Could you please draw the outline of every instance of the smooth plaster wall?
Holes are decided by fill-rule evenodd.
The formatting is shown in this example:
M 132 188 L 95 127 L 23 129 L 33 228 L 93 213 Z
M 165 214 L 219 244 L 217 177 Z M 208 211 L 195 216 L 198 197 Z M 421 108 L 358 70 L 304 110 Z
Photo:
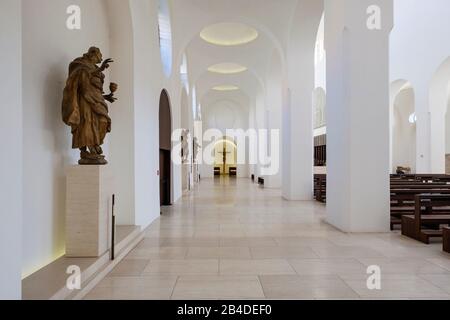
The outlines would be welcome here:
M 158 0 L 130 0 L 130 6 L 132 15 L 134 38 L 134 107 L 135 111 L 134 118 L 135 150 L 134 154 L 135 178 L 135 223 L 145 228 L 160 216 L 159 185 L 159 178 L 157 174 L 159 167 L 159 101 L 161 92 L 164 88 L 168 93 L 171 105 L 172 129 L 181 128 L 181 110 L 180 106 L 181 94 L 181 86 L 179 68 L 174 66 L 170 78 L 163 74 L 159 48 L 158 19 Z M 172 165 L 172 201 L 177 202 L 181 196 L 181 166 Z
M 113 121 L 113 132 L 106 138 L 105 153 L 115 174 L 116 185 L 118 224 L 135 224 L 145 228 L 159 217 L 159 180 L 157 173 L 159 166 L 158 150 L 159 146 L 159 99 L 162 88 L 166 88 L 171 99 L 173 127 L 180 127 L 180 98 L 171 92 L 182 92 L 177 84 L 179 75 L 175 70 L 169 79 L 163 75 L 159 50 L 158 27 L 158 1 L 154 0 L 62 1 L 43 0 L 39 1 L 23 0 L 23 38 L 24 54 L 23 58 L 24 96 L 24 196 L 23 248 L 24 252 L 23 275 L 28 275 L 64 254 L 65 167 L 76 163 L 80 152 L 71 150 L 70 129 L 61 122 L 61 101 L 69 62 L 83 53 L 92 45 L 100 47 L 105 57 L 113 57 L 115 61 L 107 73 L 106 84 L 110 80 L 119 83 L 118 100 L 109 110 Z M 72 4 L 78 4 L 82 10 L 82 30 L 70 31 L 65 27 L 67 7 Z M 178 200 L 181 194 L 181 168 L 173 167 L 173 200 Z
M 415 89 L 416 101 L 416 110 L 418 118 L 417 129 L 417 172 L 427 172 L 431 171 L 430 145 L 436 140 L 430 136 L 429 112 L 429 90 L 432 79 L 438 68 L 450 54 L 450 33 L 449 4 L 448 0 L 435 0 L 431 1 L 413 0 L 394 0 L 394 28 L 390 37 L 390 82 L 400 79 L 404 79 L 410 82 Z M 437 132 L 437 135 L 444 135 L 444 132 Z
M 63 91 L 70 61 L 84 53 L 90 46 L 95 45 L 101 48 L 105 56 L 109 56 L 109 45 L 108 24 L 103 1 L 73 0 L 54 1 L 50 0 L 23 0 L 23 77 L 24 165 L 23 256 L 23 276 L 27 275 L 64 254 L 65 249 L 64 236 L 65 194 L 65 167 L 76 163 L 79 157 L 79 152 L 71 150 L 71 139 L 70 128 L 64 125 L 61 119 L 61 104 Z M 66 28 L 66 7 L 76 3 L 82 7 L 82 30 L 71 31 Z
M 118 225 L 135 225 L 135 208 L 134 161 L 135 143 L 134 120 L 135 108 L 133 98 L 134 73 L 133 66 L 133 51 L 134 43 L 130 6 L 128 1 L 118 0 L 107 0 L 107 14 L 109 26 L 110 48 L 110 56 L 115 60 L 109 69 L 111 81 L 118 83 L 119 89 L 116 94 L 117 100 L 110 108 L 110 115 L 113 121 L 112 126 L 112 131 L 108 138 L 110 155 L 108 160 L 114 174 L 114 184 L 116 196 L 116 203 L 115 212 Z
M 243 106 L 238 102 L 230 99 L 223 99 L 205 104 L 203 114 L 203 133 L 209 129 L 219 129 L 225 135 L 227 129 L 240 129 L 247 130 L 249 121 L 247 108 Z M 201 177 L 210 178 L 214 176 L 213 172 L 214 166 L 204 163 L 200 167 Z M 249 173 L 247 164 L 237 166 L 237 173 L 240 178 L 248 177 Z M 205 149 L 211 142 L 209 141 L 203 141 L 203 148 L 199 151 L 203 153 Z M 248 155 L 248 144 L 247 142 L 246 152 Z
M 21 298 L 22 220 L 22 207 L 23 203 L 22 184 L 22 132 L 23 128 L 22 117 L 22 88 L 21 57 L 22 51 L 21 2 L 16 0 L 1 0 L 0 5 L 0 51 L 2 55 L 0 62 L 0 71 L 3 76 L 0 80 L 0 96 L 2 100 L 0 107 L 0 144 L 2 151 L 0 159 L 0 197 L 2 205 L 0 212 L 0 218 L 2 222 L 0 228 L 0 300 Z
M 393 172 L 395 172 L 398 166 L 406 167 L 410 167 L 413 173 L 416 172 L 416 125 L 409 122 L 409 117 L 414 111 L 414 92 L 412 88 L 401 90 L 397 96 L 394 103 L 393 143 Z

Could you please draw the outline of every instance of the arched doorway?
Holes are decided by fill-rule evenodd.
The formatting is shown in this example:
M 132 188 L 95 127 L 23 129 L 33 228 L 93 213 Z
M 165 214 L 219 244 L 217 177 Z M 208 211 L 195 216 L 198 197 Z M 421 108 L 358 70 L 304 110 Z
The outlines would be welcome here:
M 450 57 L 448 57 L 440 66 L 433 77 L 430 88 L 430 140 L 431 162 L 431 173 L 442 174 L 446 172 L 447 155 L 450 150 L 450 145 L 447 150 L 447 142 L 450 138 L 447 136 L 448 132 L 446 128 L 449 122 L 447 118 L 447 113 L 450 97 Z
M 393 117 L 392 126 L 392 172 L 396 173 L 398 170 L 407 173 L 416 173 L 416 127 L 415 104 L 415 97 L 414 90 L 408 82 L 402 88 L 396 95 L 393 101 L 393 108 L 392 113 Z
M 325 115 L 326 101 L 326 91 L 321 87 L 319 87 L 314 90 L 313 95 L 314 122 L 314 161 L 315 173 L 325 173 L 326 171 L 325 167 L 327 162 L 326 151 L 326 119 Z
M 219 140 L 215 143 L 214 174 L 216 176 L 226 176 L 237 177 L 237 147 L 236 143 L 232 140 L 228 138 L 223 139 Z
M 172 164 L 171 157 L 172 141 L 171 143 L 172 126 L 171 109 L 170 100 L 166 90 L 163 90 L 160 97 L 159 114 L 159 159 L 160 193 L 160 206 L 166 206 L 171 205 L 171 168 Z

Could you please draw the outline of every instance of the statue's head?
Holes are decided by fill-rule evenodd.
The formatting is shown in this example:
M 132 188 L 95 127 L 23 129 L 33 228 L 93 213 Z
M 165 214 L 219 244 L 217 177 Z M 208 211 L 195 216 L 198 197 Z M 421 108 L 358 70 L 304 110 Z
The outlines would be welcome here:
M 97 64 L 101 63 L 103 59 L 102 54 L 99 48 L 95 47 L 91 47 L 90 49 L 89 47 L 88 53 L 84 55 L 94 63 Z

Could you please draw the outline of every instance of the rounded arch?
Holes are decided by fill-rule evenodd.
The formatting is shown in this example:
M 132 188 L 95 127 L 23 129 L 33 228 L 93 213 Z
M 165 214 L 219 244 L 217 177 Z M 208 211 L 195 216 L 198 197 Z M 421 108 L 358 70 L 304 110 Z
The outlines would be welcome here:
M 236 143 L 233 138 L 226 136 L 217 140 L 214 145 L 214 176 L 223 175 L 236 176 L 238 169 L 238 148 Z
M 177 63 L 181 63 L 183 56 L 191 42 L 196 38 L 197 38 L 203 29 L 211 25 L 225 22 L 242 23 L 247 25 L 255 29 L 262 35 L 266 36 L 271 42 L 280 55 L 282 62 L 283 72 L 286 72 L 287 66 L 283 46 L 277 37 L 273 34 L 271 30 L 264 25 L 248 17 L 240 16 L 233 16 L 226 15 L 218 17 L 213 17 L 209 18 L 206 22 L 200 25 L 195 28 L 188 34 L 184 38 L 179 47 L 177 51 L 177 55 L 176 59 Z
M 429 98 L 430 130 L 430 142 L 431 164 L 431 172 L 441 174 L 447 172 L 446 164 L 449 163 L 449 170 L 450 168 L 450 154 L 448 157 L 447 148 L 447 143 L 449 146 L 448 152 L 450 152 L 450 143 L 447 142 L 450 138 L 446 135 L 450 134 L 447 123 L 450 125 L 450 119 L 448 122 L 448 108 L 450 97 L 450 57 L 447 57 L 439 67 L 433 77 L 430 86 Z
M 391 113 L 392 117 L 391 121 L 392 161 L 392 172 L 395 173 L 399 167 L 409 169 L 412 174 L 416 171 L 416 139 L 415 104 L 415 92 L 410 82 L 400 81 L 393 84 L 396 90 L 391 91 L 392 98 L 391 99 Z M 404 172 L 409 170 L 401 170 Z
M 159 107 L 159 165 L 160 187 L 160 205 L 163 206 L 172 205 L 172 158 L 171 160 L 172 142 L 171 138 L 172 132 L 172 121 L 171 102 L 167 90 L 163 89 L 160 96 Z
M 449 97 L 450 73 L 450 57 L 448 57 L 438 68 L 431 82 L 430 91 L 430 112 L 438 112 L 443 114 L 447 112 L 448 103 Z
M 227 75 L 226 77 L 218 75 L 211 74 L 210 72 L 206 71 L 200 74 L 200 75 L 195 81 L 196 87 L 201 89 L 197 91 L 197 96 L 199 101 L 202 101 L 211 91 L 211 87 L 219 85 L 227 84 L 231 84 L 239 86 L 239 90 L 243 93 L 250 98 L 255 91 L 264 92 L 265 88 L 265 85 L 262 79 L 252 69 L 248 69 L 244 76 L 240 74 L 234 75 Z M 241 84 L 249 83 L 254 84 L 250 86 Z

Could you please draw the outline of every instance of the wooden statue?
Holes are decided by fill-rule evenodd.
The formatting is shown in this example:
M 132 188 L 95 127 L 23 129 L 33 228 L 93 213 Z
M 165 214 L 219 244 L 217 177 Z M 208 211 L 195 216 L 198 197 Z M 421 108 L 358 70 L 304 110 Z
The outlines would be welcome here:
M 201 147 L 199 143 L 198 144 L 198 140 L 197 137 L 194 137 L 193 140 L 193 150 L 194 150 L 193 154 L 193 158 L 194 162 L 196 162 L 199 151 L 199 150 Z
M 72 149 L 80 149 L 81 153 L 80 165 L 105 165 L 107 162 L 103 153 L 102 146 L 107 133 L 111 132 L 111 120 L 108 114 L 108 106 L 106 101 L 113 103 L 117 100 L 114 95 L 118 88 L 118 84 L 110 83 L 110 94 L 104 95 L 103 89 L 105 76 L 103 72 L 108 69 L 113 60 L 109 59 L 104 60 L 99 49 L 95 47 L 91 47 L 87 53 L 73 61 L 69 66 L 69 75 L 64 92 L 62 106 L 62 117 L 65 124 L 71 127 L 73 136 Z M 103 61 L 100 67 L 98 65 Z
M 182 163 L 184 164 L 188 162 L 189 158 L 189 130 L 183 128 L 181 138 L 182 144 L 181 142 L 182 152 Z

